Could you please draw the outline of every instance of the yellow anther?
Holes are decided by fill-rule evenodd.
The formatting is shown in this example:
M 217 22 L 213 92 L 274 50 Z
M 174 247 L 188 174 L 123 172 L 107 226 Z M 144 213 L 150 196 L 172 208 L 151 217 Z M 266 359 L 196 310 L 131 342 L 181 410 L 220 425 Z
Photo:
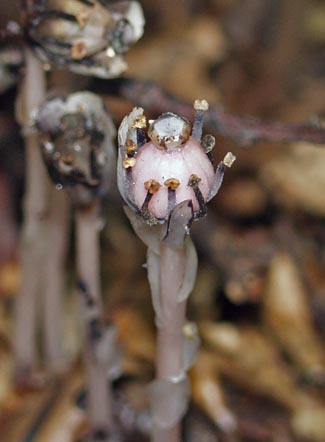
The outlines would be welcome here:
M 146 128 L 147 123 L 145 115 L 140 115 L 136 117 L 131 126 L 133 128 L 137 128 L 142 129 Z
M 126 145 L 126 150 L 128 154 L 131 154 L 135 152 L 137 148 L 137 147 L 134 141 L 130 140 L 127 140 Z
M 165 186 L 172 190 L 176 190 L 179 186 L 180 185 L 180 181 L 175 178 L 169 178 L 171 179 L 167 179 L 164 183 Z
M 136 159 L 134 158 L 128 158 L 123 161 L 123 167 L 126 169 L 134 167 L 136 163 Z
M 83 58 L 85 57 L 87 53 L 87 49 L 85 44 L 82 42 L 75 44 L 71 49 L 71 55 L 72 59 L 78 60 Z
M 154 194 L 159 191 L 159 190 L 161 186 L 159 182 L 153 179 L 147 180 L 144 184 L 145 189 L 151 194 Z

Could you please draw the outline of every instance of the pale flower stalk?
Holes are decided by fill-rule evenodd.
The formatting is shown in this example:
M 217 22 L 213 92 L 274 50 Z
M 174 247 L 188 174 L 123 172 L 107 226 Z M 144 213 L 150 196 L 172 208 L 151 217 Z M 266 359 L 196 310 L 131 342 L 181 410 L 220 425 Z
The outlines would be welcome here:
M 76 212 L 76 253 L 78 286 L 80 297 L 80 309 L 82 316 L 84 332 L 84 357 L 88 380 L 88 410 L 91 423 L 92 437 L 96 438 L 96 434 L 108 441 L 110 436 L 114 431 L 114 424 L 112 414 L 112 402 L 110 380 L 119 374 L 119 354 L 116 347 L 116 332 L 114 327 L 103 320 L 103 311 L 100 280 L 99 211 L 100 201 L 106 194 L 111 181 L 114 177 L 115 155 L 113 145 L 115 129 L 111 119 L 105 110 L 102 100 L 94 94 L 87 92 L 79 92 L 65 97 L 55 96 L 47 100 L 39 109 L 36 116 L 36 123 L 41 135 L 43 157 L 49 173 L 56 186 L 68 192 Z
M 135 231 L 148 247 L 147 259 L 148 279 L 150 284 L 157 329 L 156 378 L 149 387 L 152 416 L 152 441 L 157 442 L 179 442 L 181 438 L 181 420 L 187 410 L 190 393 L 187 371 L 192 365 L 200 342 L 195 325 L 186 321 L 186 302 L 195 282 L 197 266 L 197 255 L 189 234 L 192 221 L 206 216 L 206 204 L 218 191 L 223 179 L 225 168 L 230 166 L 236 158 L 229 152 L 221 163 L 214 169 L 211 153 L 215 140 L 210 134 L 202 139 L 203 118 L 209 104 L 204 100 L 197 100 L 194 105 L 196 114 L 193 128 L 188 120 L 169 112 L 162 115 L 157 119 L 148 122 L 141 108 L 135 108 L 123 121 L 119 130 L 118 183 L 120 192 L 128 205 L 125 209 Z
M 24 51 L 25 59 L 25 74 L 21 90 L 19 104 L 19 120 L 21 124 L 25 141 L 26 155 L 26 165 L 25 192 L 23 205 L 24 213 L 24 223 L 21 238 L 21 283 L 15 307 L 15 317 L 14 340 L 16 374 L 18 382 L 29 382 L 38 362 L 38 356 L 36 340 L 38 311 L 39 301 L 38 296 L 43 285 L 42 277 L 45 273 L 46 251 L 46 218 L 48 210 L 48 200 L 50 185 L 41 157 L 37 132 L 33 129 L 32 116 L 35 109 L 44 99 L 46 92 L 46 83 L 42 67 L 32 52 L 26 47 Z

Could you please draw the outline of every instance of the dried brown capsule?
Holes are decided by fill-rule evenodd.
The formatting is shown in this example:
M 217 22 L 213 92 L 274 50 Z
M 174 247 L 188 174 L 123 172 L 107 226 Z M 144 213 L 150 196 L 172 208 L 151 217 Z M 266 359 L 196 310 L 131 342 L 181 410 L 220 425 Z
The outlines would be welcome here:
M 27 34 L 38 54 L 44 63 L 58 67 L 62 66 L 67 67 L 73 72 L 107 78 L 117 76 L 126 69 L 126 64 L 122 55 L 143 35 L 144 20 L 141 5 L 135 1 L 124 1 L 109 5 L 99 0 L 35 0 L 33 12 L 27 25 Z
M 36 117 L 36 125 L 41 134 L 42 153 L 50 175 L 52 179 L 58 187 L 66 187 L 72 191 L 73 196 L 77 201 L 84 198 L 84 205 L 95 196 L 100 195 L 107 190 L 108 178 L 114 176 L 115 157 L 113 145 L 113 139 L 116 131 L 110 117 L 105 111 L 102 100 L 94 94 L 86 92 L 72 94 L 65 98 L 61 97 L 50 98 L 38 111 Z

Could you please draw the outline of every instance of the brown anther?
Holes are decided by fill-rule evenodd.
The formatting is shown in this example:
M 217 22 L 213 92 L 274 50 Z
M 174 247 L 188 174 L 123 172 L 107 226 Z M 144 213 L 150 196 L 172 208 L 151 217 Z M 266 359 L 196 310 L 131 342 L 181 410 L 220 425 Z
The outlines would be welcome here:
M 131 140 L 127 140 L 126 145 L 126 150 L 128 154 L 132 154 L 136 151 L 137 147 L 135 142 Z
M 73 158 L 72 155 L 68 155 L 64 157 L 62 157 L 62 161 L 66 164 L 71 164 L 73 162 Z
M 87 49 L 85 44 L 82 42 L 75 44 L 71 49 L 71 55 L 72 59 L 78 60 L 83 58 L 85 57 L 87 53 Z
M 164 183 L 165 186 L 172 190 L 176 190 L 179 186 L 180 185 L 180 181 L 175 178 L 169 178 L 171 179 L 167 179 Z
M 84 28 L 86 24 L 89 19 L 90 16 L 88 12 L 84 11 L 82 11 L 76 15 L 77 20 L 80 27 L 83 28 Z
M 198 185 L 202 179 L 197 176 L 198 175 L 192 174 L 189 179 L 188 184 L 189 186 L 194 187 Z
M 159 182 L 153 179 L 147 180 L 144 184 L 145 189 L 151 194 L 154 194 L 159 191 L 159 190 L 161 186 Z
M 131 127 L 135 129 L 136 128 L 142 129 L 146 128 L 147 123 L 145 115 L 138 115 L 140 116 L 136 117 L 131 126 Z
M 134 158 L 128 158 L 123 161 L 123 167 L 126 169 L 134 167 L 136 163 L 136 159 Z

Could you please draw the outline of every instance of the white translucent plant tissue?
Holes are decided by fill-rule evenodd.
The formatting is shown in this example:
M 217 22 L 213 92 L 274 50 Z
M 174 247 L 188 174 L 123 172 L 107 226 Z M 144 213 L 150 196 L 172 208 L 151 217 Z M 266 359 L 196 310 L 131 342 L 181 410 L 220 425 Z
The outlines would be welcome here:
M 179 377 L 171 379 L 158 379 L 152 382 L 149 387 L 149 397 L 151 406 L 153 421 L 154 425 L 159 428 L 164 429 L 171 427 L 182 419 L 186 412 L 190 395 L 190 388 L 187 376 L 183 375 Z

